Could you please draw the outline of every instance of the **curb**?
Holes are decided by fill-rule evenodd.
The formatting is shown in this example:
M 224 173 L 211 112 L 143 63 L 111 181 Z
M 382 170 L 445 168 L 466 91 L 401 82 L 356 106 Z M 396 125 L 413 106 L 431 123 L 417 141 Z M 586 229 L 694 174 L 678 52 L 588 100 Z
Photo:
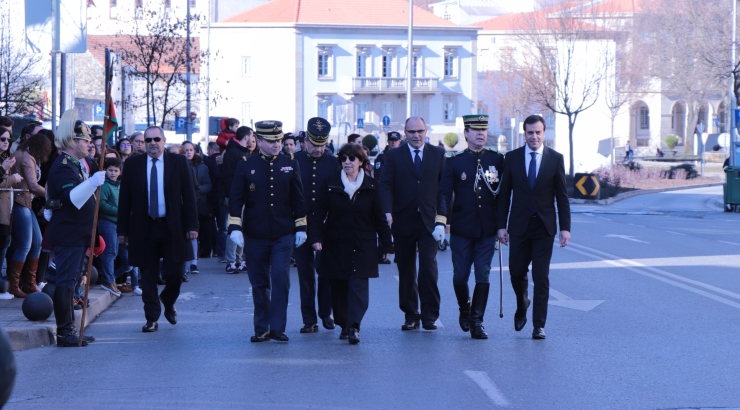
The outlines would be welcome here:
M 56 326 L 53 314 L 50 318 L 44 321 L 34 322 L 28 321 L 29 326 L 17 327 L 19 326 L 9 326 L 4 328 L 10 338 L 13 351 L 17 351 L 56 344 Z M 88 307 L 85 324 L 86 328 L 93 322 L 119 298 L 106 291 L 91 289 L 89 295 L 90 306 Z M 78 309 L 75 313 L 75 326 L 79 331 L 81 321 L 82 311 Z
M 711 187 L 724 185 L 724 182 L 718 182 L 716 183 L 711 183 L 694 185 L 677 187 L 672 187 L 651 189 L 637 190 L 625 192 L 617 195 L 613 197 L 601 200 L 591 200 L 577 199 L 569 198 L 569 204 L 584 204 L 607 205 L 629 198 L 640 195 L 689 189 Z

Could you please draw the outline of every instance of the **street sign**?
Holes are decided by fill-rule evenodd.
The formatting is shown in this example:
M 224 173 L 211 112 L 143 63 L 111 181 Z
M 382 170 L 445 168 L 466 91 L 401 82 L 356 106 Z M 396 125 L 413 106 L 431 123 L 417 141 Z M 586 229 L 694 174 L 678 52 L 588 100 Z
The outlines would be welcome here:
M 735 117 L 735 123 L 736 127 L 740 125 L 740 109 L 734 109 Z
M 389 126 L 391 121 L 390 117 L 386 115 L 386 116 L 383 117 L 382 122 L 385 127 Z
M 105 105 L 102 103 L 97 103 L 99 104 L 94 104 L 93 109 L 93 116 L 97 119 L 103 119 L 105 115 Z
M 364 119 L 362 118 L 358 118 L 357 123 L 357 128 L 362 129 L 364 128 Z
M 574 181 L 576 181 L 574 193 L 574 197 L 580 199 L 599 199 L 600 195 L 600 184 L 597 176 L 593 174 L 576 173 Z
M 383 127 L 384 133 L 388 134 L 390 130 L 390 126 L 385 126 Z
M 175 134 L 186 134 L 186 125 L 187 117 L 176 117 L 174 124 L 175 126 Z M 192 124 L 192 133 L 199 133 L 200 131 L 199 124 L 199 120 L 197 117 Z

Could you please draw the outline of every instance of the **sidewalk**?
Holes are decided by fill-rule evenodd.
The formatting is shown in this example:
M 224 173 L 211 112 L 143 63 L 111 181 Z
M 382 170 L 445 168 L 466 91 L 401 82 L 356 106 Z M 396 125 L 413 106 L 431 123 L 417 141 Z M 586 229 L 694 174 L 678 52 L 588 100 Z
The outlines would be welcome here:
M 47 320 L 34 322 L 26 319 L 22 312 L 21 307 L 24 299 L 15 298 L 11 300 L 0 300 L 0 324 L 8 333 L 14 351 L 55 344 L 56 323 L 53 313 Z M 95 286 L 91 286 L 89 294 L 90 305 L 87 310 L 86 321 L 86 327 L 119 298 Z M 75 327 L 79 329 L 83 310 L 75 310 Z

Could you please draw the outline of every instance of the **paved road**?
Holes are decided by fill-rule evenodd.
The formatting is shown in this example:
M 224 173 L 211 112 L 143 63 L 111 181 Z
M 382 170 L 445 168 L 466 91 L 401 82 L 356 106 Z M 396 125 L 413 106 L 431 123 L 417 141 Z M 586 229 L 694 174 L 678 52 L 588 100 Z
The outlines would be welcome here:
M 554 250 L 547 341 L 530 340 L 531 325 L 518 334 L 513 328 L 514 295 L 507 280 L 504 286 L 505 319 L 498 319 L 498 285 L 493 286 L 485 323 L 491 339 L 476 342 L 458 329 L 449 251 L 439 253 L 442 308 L 439 331 L 401 332 L 403 316 L 397 308 L 396 266 L 381 266 L 381 277 L 371 281 L 371 303 L 357 347 L 338 340 L 338 330 L 301 336 L 297 281 L 294 269 L 288 332 L 291 342 L 250 344 L 252 307 L 247 275 L 224 275 L 222 266 L 206 260 L 201 263 L 202 273 L 183 286 L 182 300 L 178 302 L 179 322 L 175 327 L 162 320 L 158 334 L 141 334 L 143 319 L 140 299 L 127 294 L 88 329 L 99 341 L 84 349 L 39 348 L 17 353 L 19 376 L 10 409 L 61 408 L 154 408 L 158 409 L 233 408 L 360 408 L 666 409 L 740 407 L 740 363 L 736 339 L 740 306 L 740 216 L 701 206 L 717 196 L 717 188 L 642 196 L 595 210 L 584 206 L 574 207 L 572 247 Z M 629 214 L 655 206 L 662 214 L 653 215 Z

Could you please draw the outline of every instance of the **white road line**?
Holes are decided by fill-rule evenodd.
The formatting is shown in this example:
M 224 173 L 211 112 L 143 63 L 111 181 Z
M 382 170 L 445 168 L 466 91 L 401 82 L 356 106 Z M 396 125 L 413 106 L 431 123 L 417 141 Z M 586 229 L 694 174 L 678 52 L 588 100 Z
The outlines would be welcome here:
M 718 241 L 719 242 L 732 245 L 740 245 L 740 243 L 729 242 L 727 241 L 720 241 L 722 240 Z
M 677 235 L 686 236 L 685 234 L 677 232 L 671 231 L 665 231 L 665 232 Z
M 602 217 L 598 217 L 598 215 L 596 218 L 609 221 L 612 221 L 612 219 Z
M 397 275 L 392 276 L 398 281 L 399 281 L 399 276 Z
M 482 389 L 495 405 L 500 406 L 507 406 L 510 404 L 507 400 L 488 376 L 486 372 L 480 371 L 467 370 L 463 373 L 470 378 Z
M 574 252 L 599 260 L 604 257 L 612 259 L 602 261 L 613 266 L 623 268 L 631 271 L 663 282 L 706 297 L 727 305 L 740 309 L 740 303 L 735 302 L 705 291 L 684 284 L 679 282 L 684 282 L 716 292 L 736 299 L 740 299 L 740 295 L 708 284 L 690 279 L 635 262 L 627 259 L 621 259 L 617 256 L 580 245 L 576 245 L 571 242 L 572 247 L 564 248 Z M 654 272 L 658 274 L 649 273 L 642 270 Z M 657 274 L 664 275 L 659 277 Z
M 628 225 L 634 226 L 636 227 L 645 228 L 645 226 L 641 225 L 640 225 L 629 223 Z

